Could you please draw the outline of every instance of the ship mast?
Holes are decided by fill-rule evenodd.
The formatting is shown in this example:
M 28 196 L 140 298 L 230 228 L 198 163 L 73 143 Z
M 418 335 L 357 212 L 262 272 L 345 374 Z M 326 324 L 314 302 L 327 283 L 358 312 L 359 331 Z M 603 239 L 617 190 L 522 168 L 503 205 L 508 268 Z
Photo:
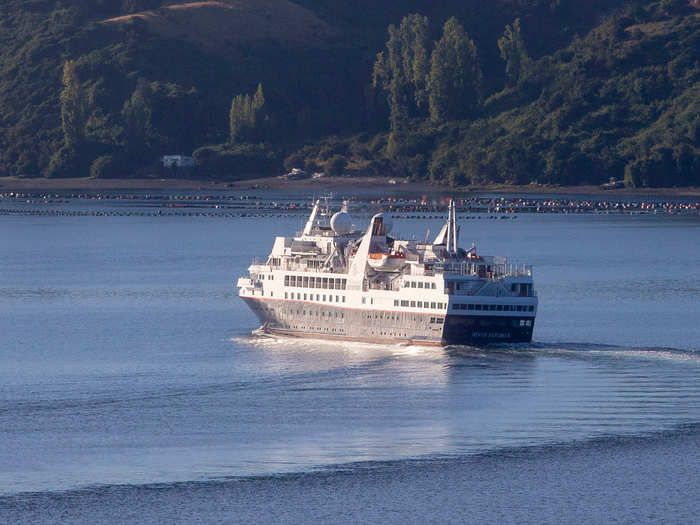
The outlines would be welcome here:
M 320 203 L 320 199 L 317 199 L 314 204 L 312 211 L 307 221 L 303 231 L 303 235 L 310 235 L 312 231 L 315 219 L 319 209 Z
M 457 255 L 458 251 L 458 230 L 456 222 L 456 215 L 454 198 L 450 202 L 448 209 L 448 218 L 446 224 L 443 228 L 443 232 L 442 233 L 446 239 L 446 250 L 448 255 Z
M 452 232 L 452 246 L 454 255 L 457 255 L 458 251 L 458 232 L 456 220 L 456 213 L 455 202 L 452 198 L 450 205 L 451 209 L 452 221 L 451 226 Z

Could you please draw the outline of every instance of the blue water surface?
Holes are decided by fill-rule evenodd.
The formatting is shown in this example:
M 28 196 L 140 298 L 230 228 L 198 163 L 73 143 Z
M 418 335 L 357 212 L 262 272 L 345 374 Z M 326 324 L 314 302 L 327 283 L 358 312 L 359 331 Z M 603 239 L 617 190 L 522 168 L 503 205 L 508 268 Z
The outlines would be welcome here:
M 276 235 L 292 235 L 304 217 L 110 216 L 11 216 L 0 216 L 0 519 L 9 522 L 123 522 L 262 521 L 399 522 L 464 521 L 465 516 L 491 523 L 635 522 L 686 523 L 700 510 L 692 493 L 698 482 L 700 405 L 700 218 L 694 217 L 582 215 L 521 215 L 512 220 L 464 219 L 461 231 L 462 244 L 478 243 L 479 251 L 533 264 L 540 303 L 533 344 L 486 348 L 430 348 L 253 337 L 255 318 L 237 297 L 234 285 L 255 256 L 266 256 Z M 421 238 L 440 227 L 440 220 L 395 219 L 395 230 Z

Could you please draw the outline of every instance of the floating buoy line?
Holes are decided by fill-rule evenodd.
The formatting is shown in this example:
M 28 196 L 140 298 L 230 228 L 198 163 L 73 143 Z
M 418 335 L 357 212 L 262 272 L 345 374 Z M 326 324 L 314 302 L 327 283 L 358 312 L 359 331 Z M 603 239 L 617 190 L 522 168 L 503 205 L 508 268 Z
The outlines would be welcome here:
M 0 215 L 18 215 L 44 217 L 199 217 L 226 218 L 273 218 L 296 217 L 308 214 L 311 206 L 311 199 L 288 197 L 273 198 L 268 196 L 223 194 L 217 195 L 189 194 L 111 193 L 81 193 L 7 192 L 0 195 Z M 700 202 L 685 198 L 656 198 L 640 199 L 521 197 L 488 197 L 481 195 L 456 200 L 456 207 L 461 219 L 513 219 L 521 214 L 656 214 L 697 216 L 700 212 Z M 444 219 L 444 204 L 440 198 L 430 199 L 424 196 L 413 198 L 388 197 L 371 199 L 354 198 L 352 211 L 358 215 L 382 212 L 390 214 L 395 218 L 416 219 Z M 332 200 L 340 201 L 342 197 L 338 196 Z M 98 202 L 98 207 L 89 205 Z

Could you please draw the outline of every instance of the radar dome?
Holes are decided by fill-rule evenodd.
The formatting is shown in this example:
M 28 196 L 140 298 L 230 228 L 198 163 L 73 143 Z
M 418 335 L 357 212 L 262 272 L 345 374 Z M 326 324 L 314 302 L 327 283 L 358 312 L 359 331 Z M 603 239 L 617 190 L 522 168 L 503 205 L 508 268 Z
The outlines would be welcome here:
M 352 217 L 347 213 L 341 211 L 334 214 L 331 218 L 330 223 L 331 227 L 336 234 L 341 235 L 346 235 L 352 231 Z
M 386 214 L 382 213 L 377 213 L 379 214 L 374 215 L 372 219 L 377 218 L 381 218 L 383 222 L 385 234 L 388 235 L 391 231 L 393 226 L 393 222 L 390 216 Z

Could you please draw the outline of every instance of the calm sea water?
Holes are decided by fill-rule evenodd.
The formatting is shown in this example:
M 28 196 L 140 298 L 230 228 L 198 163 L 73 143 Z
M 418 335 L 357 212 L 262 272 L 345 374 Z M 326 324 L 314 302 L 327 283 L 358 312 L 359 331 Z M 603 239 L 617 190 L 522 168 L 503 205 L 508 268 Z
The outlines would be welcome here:
M 299 218 L 119 217 L 0 216 L 0 522 L 234 522 L 407 522 L 573 523 L 628 522 L 689 523 L 700 514 L 696 492 L 700 477 L 700 223 L 699 217 L 522 215 L 515 220 L 470 219 L 462 222 L 461 244 L 477 243 L 479 250 L 534 264 L 540 303 L 533 344 L 513 347 L 439 349 L 252 337 L 256 319 L 237 298 L 234 285 L 254 256 L 266 256 L 276 234 L 292 235 L 299 227 Z M 395 230 L 421 238 L 440 227 L 440 220 L 396 219 Z

